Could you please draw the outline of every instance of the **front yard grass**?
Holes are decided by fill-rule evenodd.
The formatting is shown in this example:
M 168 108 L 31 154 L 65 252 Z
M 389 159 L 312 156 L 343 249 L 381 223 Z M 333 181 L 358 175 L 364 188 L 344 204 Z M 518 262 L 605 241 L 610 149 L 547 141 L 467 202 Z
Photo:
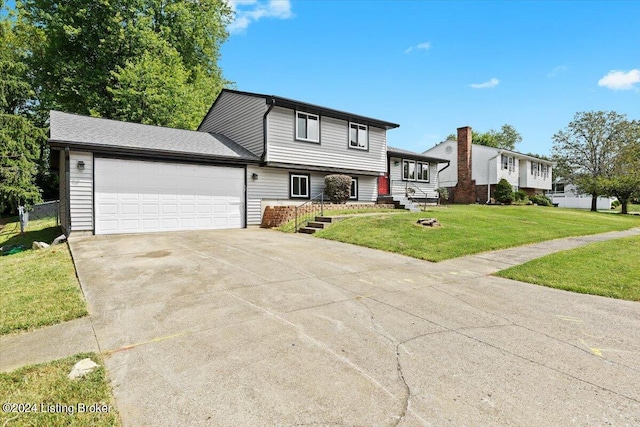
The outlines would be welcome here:
M 499 272 L 494 275 L 502 277 L 575 292 L 584 293 L 634 301 L 640 301 L 640 269 L 638 263 L 638 259 L 640 252 L 640 236 L 625 238 L 595 243 L 579 248 L 549 255 L 531 261 Z
M 0 246 L 22 244 L 30 248 L 22 252 L 0 257 L 0 335 L 21 331 L 25 331 L 81 317 L 87 314 L 86 305 L 80 291 L 69 249 L 66 243 L 39 250 L 30 249 L 32 241 L 42 241 L 49 243 L 62 232 L 55 224 L 55 217 L 30 222 L 24 236 L 19 236 L 19 224 L 9 222 L 2 230 L 0 237 Z
M 0 373 L 0 402 L 4 404 L 28 404 L 30 412 L 16 412 L 9 406 L 0 411 L 0 426 L 10 425 L 29 426 L 115 426 L 122 425 L 107 383 L 102 359 L 94 353 L 85 353 L 48 363 L 23 367 L 8 373 Z M 76 362 L 88 357 L 101 366 L 79 380 L 70 380 L 67 376 Z M 95 412 L 98 407 L 109 412 Z M 81 412 L 84 406 L 85 412 Z
M 425 212 L 394 215 L 382 215 L 349 218 L 315 234 L 315 236 L 403 254 L 417 258 L 436 262 L 457 257 L 564 237 L 593 234 L 617 230 L 622 230 L 640 226 L 640 217 L 634 216 L 604 214 L 586 211 L 535 206 L 450 205 L 443 207 L 434 207 Z M 434 217 L 442 224 L 442 228 L 429 228 L 416 225 L 416 219 Z

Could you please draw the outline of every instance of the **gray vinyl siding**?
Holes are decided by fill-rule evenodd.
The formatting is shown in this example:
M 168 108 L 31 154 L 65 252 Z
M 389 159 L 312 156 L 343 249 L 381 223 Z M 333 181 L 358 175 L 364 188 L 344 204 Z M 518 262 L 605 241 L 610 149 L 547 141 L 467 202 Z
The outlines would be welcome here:
M 93 154 L 89 152 L 84 152 L 70 151 L 69 180 L 69 208 L 71 224 L 71 231 L 93 231 Z M 79 170 L 77 166 L 79 161 L 84 161 L 85 165 L 84 170 Z
M 369 151 L 348 148 L 348 130 L 349 122 L 320 115 L 320 143 L 305 142 L 295 140 L 295 111 L 275 106 L 268 116 L 268 135 L 267 162 L 291 164 L 302 164 L 323 167 L 341 168 L 351 170 L 360 170 L 369 172 L 382 173 L 386 171 L 386 130 L 372 127 L 368 127 Z
M 289 194 L 289 185 L 290 173 L 301 173 L 310 175 L 310 195 L 315 197 L 324 191 L 324 182 L 325 176 L 331 174 L 322 172 L 251 166 L 247 166 L 247 225 L 260 225 L 264 207 L 268 205 L 296 205 L 306 203 L 307 199 L 290 199 Z M 377 201 L 377 176 L 361 176 L 355 175 L 358 179 L 359 191 L 358 203 Z M 258 175 L 256 181 L 251 177 L 254 172 Z
M 391 195 L 405 196 L 407 185 L 419 188 L 423 192 L 416 190 L 414 197 L 417 198 L 424 198 L 425 191 L 428 198 L 437 198 L 436 188 L 438 188 L 437 181 L 437 163 L 429 163 L 430 182 L 414 181 L 404 181 L 402 178 L 402 158 L 391 157 L 390 160 L 390 179 Z M 398 161 L 398 165 L 394 164 Z
M 59 208 L 59 215 L 61 227 L 63 228 L 64 233 L 68 235 L 70 232 L 69 203 L 68 194 L 68 181 L 66 169 L 67 167 L 66 155 L 64 150 L 59 150 L 59 201 L 60 199 Z
M 211 111 L 207 115 L 198 129 L 199 131 L 221 133 L 257 156 L 262 156 L 264 143 L 263 132 L 263 117 L 268 107 L 264 98 L 250 96 L 239 94 L 224 92 L 218 100 Z

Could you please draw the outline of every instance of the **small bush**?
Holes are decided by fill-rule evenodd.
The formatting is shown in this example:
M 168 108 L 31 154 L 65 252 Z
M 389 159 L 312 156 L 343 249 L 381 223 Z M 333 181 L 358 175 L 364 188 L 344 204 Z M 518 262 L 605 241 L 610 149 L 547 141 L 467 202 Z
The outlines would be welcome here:
M 440 187 L 436 189 L 436 191 L 440 200 L 448 200 L 449 198 L 449 193 L 447 188 L 445 187 Z
M 511 204 L 514 199 L 514 193 L 511 184 L 504 178 L 499 181 L 497 185 L 494 193 L 494 197 L 498 203 Z
M 621 202 L 618 200 L 614 200 L 611 205 L 611 208 L 614 209 L 621 205 Z
M 352 179 L 349 175 L 342 175 L 336 174 L 334 175 L 329 175 L 325 176 L 325 191 L 332 203 L 343 204 L 350 199 Z
M 551 201 L 547 196 L 541 194 L 537 194 L 533 196 L 529 199 L 535 204 L 541 206 L 552 206 L 552 202 Z

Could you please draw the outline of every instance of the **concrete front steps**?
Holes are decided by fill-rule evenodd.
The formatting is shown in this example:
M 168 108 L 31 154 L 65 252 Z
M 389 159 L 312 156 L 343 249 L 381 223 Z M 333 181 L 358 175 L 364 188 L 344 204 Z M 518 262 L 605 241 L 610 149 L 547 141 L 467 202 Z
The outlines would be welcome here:
M 299 229 L 298 232 L 302 233 L 311 234 L 315 233 L 317 231 L 324 229 L 328 227 L 333 223 L 340 221 L 345 218 L 338 217 L 334 217 L 316 216 L 313 221 L 309 221 L 307 225 Z

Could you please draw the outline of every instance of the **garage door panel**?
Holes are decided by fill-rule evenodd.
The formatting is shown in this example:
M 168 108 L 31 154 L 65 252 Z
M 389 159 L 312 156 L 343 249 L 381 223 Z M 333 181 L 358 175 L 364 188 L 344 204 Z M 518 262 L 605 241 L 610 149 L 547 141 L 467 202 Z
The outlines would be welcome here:
M 162 231 L 226 228 L 238 228 L 243 226 L 244 218 L 244 170 L 240 168 L 194 165 L 97 158 L 95 162 L 95 172 L 96 234 L 105 234 Z

